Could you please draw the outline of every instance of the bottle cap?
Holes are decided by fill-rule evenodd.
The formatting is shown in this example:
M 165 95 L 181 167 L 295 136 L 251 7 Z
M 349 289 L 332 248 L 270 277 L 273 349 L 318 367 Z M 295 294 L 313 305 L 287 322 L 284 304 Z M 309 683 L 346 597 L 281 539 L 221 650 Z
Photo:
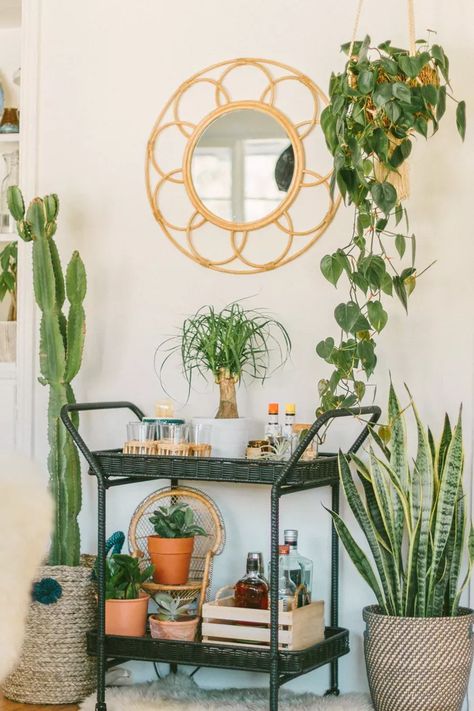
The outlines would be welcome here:
M 298 538 L 298 530 L 296 529 L 288 529 L 284 530 L 284 538 L 285 544 L 297 544 Z
M 279 545 L 279 554 L 282 555 L 288 555 L 290 550 L 290 549 L 289 545 L 285 544 L 283 545 Z
M 295 415 L 296 413 L 296 408 L 295 403 L 286 403 L 285 407 L 285 411 L 287 415 Z
M 277 403 L 269 403 L 268 408 L 268 414 L 279 414 L 279 404 Z
M 261 565 L 262 554 L 258 552 L 249 552 L 247 555 L 247 572 L 259 572 Z

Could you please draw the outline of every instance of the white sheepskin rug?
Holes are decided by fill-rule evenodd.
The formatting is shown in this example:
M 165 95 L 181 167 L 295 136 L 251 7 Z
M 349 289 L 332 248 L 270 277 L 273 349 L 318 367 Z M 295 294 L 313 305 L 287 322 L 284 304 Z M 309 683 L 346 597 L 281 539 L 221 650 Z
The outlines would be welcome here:
M 31 588 L 35 573 L 46 553 L 52 524 L 53 508 L 51 499 L 47 491 L 47 482 L 43 475 L 31 460 L 17 455 L 6 456 L 2 454 L 0 461 L 0 599 L 0 681 L 4 679 L 14 666 L 23 640 L 25 621 L 31 598 Z
M 107 711 L 172 711 L 268 711 L 268 691 L 264 689 L 235 689 L 212 690 L 201 689 L 193 679 L 183 674 L 171 674 L 162 680 L 143 685 L 115 687 L 109 687 L 106 691 Z M 309 693 L 297 694 L 281 688 L 280 695 L 279 711 L 350 711 L 374 711 L 369 699 L 366 695 L 351 694 L 338 697 L 322 697 Z M 94 694 L 80 705 L 81 711 L 94 711 L 96 698 Z

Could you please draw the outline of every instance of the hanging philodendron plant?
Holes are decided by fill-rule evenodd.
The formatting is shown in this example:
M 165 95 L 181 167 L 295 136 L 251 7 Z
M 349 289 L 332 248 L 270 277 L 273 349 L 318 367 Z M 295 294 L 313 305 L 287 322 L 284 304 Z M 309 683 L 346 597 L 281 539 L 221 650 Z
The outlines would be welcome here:
M 322 258 L 321 269 L 326 279 L 336 287 L 343 273 L 348 281 L 348 299 L 337 306 L 334 314 L 341 333 L 338 344 L 331 336 L 318 343 L 316 353 L 334 368 L 331 377 L 319 381 L 320 410 L 352 406 L 364 398 L 368 381 L 376 367 L 375 339 L 389 320 L 382 301 L 388 296 L 397 296 L 405 310 L 419 276 L 415 263 L 415 235 L 410 234 L 407 212 L 400 201 L 407 196 L 406 161 L 412 149 L 413 140 L 418 136 L 426 138 L 436 132 L 445 112 L 447 96 L 452 99 L 449 78 L 449 61 L 441 46 L 419 40 L 416 52 L 393 47 L 389 40 L 372 49 L 368 35 L 363 41 L 341 46 L 349 58 L 342 73 L 332 75 L 330 83 L 330 103 L 321 114 L 321 125 L 334 162 L 331 190 L 339 189 L 346 203 L 354 205 L 355 211 L 352 235 L 349 244 Z M 457 102 L 456 118 L 458 131 L 463 139 L 465 134 L 465 101 Z

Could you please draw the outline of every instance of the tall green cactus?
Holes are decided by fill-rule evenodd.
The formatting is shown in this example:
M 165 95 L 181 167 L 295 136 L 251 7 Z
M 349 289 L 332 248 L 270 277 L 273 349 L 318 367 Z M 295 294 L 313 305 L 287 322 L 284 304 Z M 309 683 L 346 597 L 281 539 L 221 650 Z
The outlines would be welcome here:
M 35 298 L 41 312 L 40 337 L 40 384 L 49 386 L 48 425 L 50 486 L 55 502 L 55 523 L 48 562 L 52 565 L 79 565 L 80 551 L 80 537 L 77 519 L 81 506 L 81 478 L 79 456 L 73 441 L 60 420 L 60 412 L 63 404 L 75 402 L 71 382 L 78 372 L 81 364 L 85 331 L 85 316 L 83 305 L 86 289 L 86 277 L 84 265 L 77 250 L 73 253 L 64 276 L 54 236 L 57 226 L 56 220 L 59 208 L 58 196 L 54 195 L 33 199 L 26 212 L 22 193 L 18 187 L 10 187 L 8 193 L 8 206 L 13 217 L 16 221 L 18 234 L 24 241 L 33 243 L 33 274 Z M 66 295 L 69 305 L 67 318 L 63 311 Z

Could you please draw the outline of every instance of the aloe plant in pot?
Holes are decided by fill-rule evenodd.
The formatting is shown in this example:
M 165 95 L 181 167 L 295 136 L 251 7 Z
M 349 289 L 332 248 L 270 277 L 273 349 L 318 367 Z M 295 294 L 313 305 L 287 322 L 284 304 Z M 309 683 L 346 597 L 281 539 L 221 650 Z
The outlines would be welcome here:
M 94 626 L 96 611 L 95 593 L 90 569 L 80 554 L 80 537 L 77 519 L 81 506 L 81 477 L 79 457 L 75 445 L 59 419 L 63 404 L 75 402 L 71 383 L 80 369 L 85 335 L 85 317 L 83 303 L 86 292 L 86 276 L 83 263 L 78 252 L 74 252 L 64 273 L 55 239 L 59 203 L 57 195 L 34 198 L 26 209 L 19 187 L 9 187 L 7 204 L 16 223 L 19 237 L 32 246 L 34 295 L 41 314 L 39 333 L 40 384 L 49 388 L 48 427 L 50 488 L 55 502 L 55 520 L 48 561 L 39 571 L 38 591 L 48 586 L 42 582 L 54 579 L 58 593 L 50 604 L 44 604 L 44 596 L 35 597 L 30 608 L 26 637 L 19 666 L 3 683 L 4 694 L 15 701 L 30 703 L 75 703 L 93 691 L 95 680 L 94 663 L 87 654 L 85 632 Z M 75 669 L 74 674 L 63 674 L 63 668 Z M 30 674 L 24 674 L 24 667 L 29 667 Z M 66 298 L 69 303 L 67 315 L 65 309 Z
M 105 634 L 127 636 L 145 636 L 149 596 L 142 589 L 142 585 L 152 577 L 154 566 L 150 565 L 141 571 L 138 559 L 126 554 L 115 554 L 106 559 L 105 573 L 106 591 L 105 618 Z
M 447 416 L 441 438 L 436 445 L 432 432 L 423 425 L 413 402 L 410 406 L 414 415 L 418 443 L 416 457 L 412 463 L 407 440 L 405 418 L 394 390 L 391 385 L 388 408 L 389 423 L 372 435 L 372 445 L 381 445 L 380 457 L 371 445 L 368 464 L 352 454 L 352 461 L 363 488 L 363 495 L 356 487 L 349 461 L 340 453 L 339 466 L 341 483 L 350 507 L 367 541 L 374 565 L 355 540 L 346 523 L 333 511 L 332 516 L 337 533 L 358 571 L 373 591 L 378 604 L 364 609 L 363 616 L 367 626 L 365 637 L 365 655 L 370 688 L 376 711 L 418 711 L 422 709 L 442 709 L 446 711 L 460 711 L 467 688 L 474 650 L 471 631 L 474 620 L 474 611 L 460 607 L 461 596 L 468 583 L 474 561 L 474 532 L 467 514 L 462 478 L 464 460 L 461 415 L 453 429 Z
M 177 355 L 190 390 L 196 376 L 206 378 L 211 375 L 219 388 L 219 405 L 215 418 L 195 418 L 195 423 L 211 424 L 212 456 L 243 457 L 249 436 L 249 422 L 244 418 L 239 418 L 236 389 L 237 385 L 247 378 L 263 382 L 269 377 L 271 356 L 276 355 L 276 368 L 285 364 L 291 350 L 291 341 L 284 326 L 265 312 L 257 309 L 248 309 L 238 302 L 233 302 L 219 312 L 212 306 L 202 307 L 193 315 L 185 319 L 177 335 L 163 342 L 158 350 L 167 352 L 160 367 L 160 377 L 163 383 L 164 368 L 170 359 Z
M 190 565 L 194 544 L 194 539 L 196 535 L 207 536 L 207 532 L 195 522 L 195 513 L 189 505 L 181 502 L 167 506 L 160 506 L 149 519 L 155 529 L 155 535 L 148 536 L 148 551 L 155 570 L 153 576 L 154 581 L 161 584 L 174 585 L 184 585 L 188 580 Z

